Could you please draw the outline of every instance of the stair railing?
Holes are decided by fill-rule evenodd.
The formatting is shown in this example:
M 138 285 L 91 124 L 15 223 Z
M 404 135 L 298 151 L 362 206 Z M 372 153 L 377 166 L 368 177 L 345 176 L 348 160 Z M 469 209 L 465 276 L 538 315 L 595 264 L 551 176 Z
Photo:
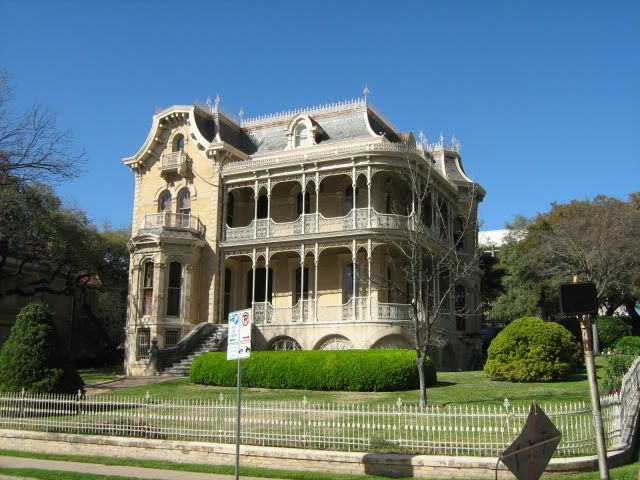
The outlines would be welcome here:
M 185 336 L 174 346 L 163 349 L 159 349 L 158 354 L 158 369 L 161 371 L 171 366 L 184 358 L 195 349 L 210 335 L 216 331 L 216 325 L 208 322 L 204 322 L 199 324 L 190 332 Z

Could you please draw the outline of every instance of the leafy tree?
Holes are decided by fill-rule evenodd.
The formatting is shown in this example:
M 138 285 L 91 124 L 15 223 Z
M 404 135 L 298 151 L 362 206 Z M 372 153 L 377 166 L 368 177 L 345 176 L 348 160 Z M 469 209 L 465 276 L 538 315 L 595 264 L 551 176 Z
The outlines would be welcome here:
M 598 335 L 601 349 L 605 349 L 614 346 L 619 339 L 628 335 L 629 331 L 626 323 L 618 317 L 608 316 L 600 316 L 597 320 Z
M 40 393 L 75 393 L 82 385 L 82 381 L 58 342 L 51 314 L 46 306 L 42 304 L 30 304 L 23 308 L 17 318 L 16 323 L 11 330 L 10 336 L 0 351 L 0 390 L 17 392 L 24 388 L 27 392 Z

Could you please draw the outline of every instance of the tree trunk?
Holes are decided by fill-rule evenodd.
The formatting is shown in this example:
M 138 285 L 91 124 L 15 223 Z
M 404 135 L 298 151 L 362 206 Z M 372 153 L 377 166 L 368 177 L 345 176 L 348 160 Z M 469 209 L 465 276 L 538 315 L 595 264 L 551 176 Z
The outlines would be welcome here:
M 422 352 L 416 349 L 416 364 L 418 369 L 419 377 L 420 403 L 420 407 L 426 407 L 427 403 L 427 398 L 426 381 L 425 376 L 424 367 L 426 356 L 426 352 Z

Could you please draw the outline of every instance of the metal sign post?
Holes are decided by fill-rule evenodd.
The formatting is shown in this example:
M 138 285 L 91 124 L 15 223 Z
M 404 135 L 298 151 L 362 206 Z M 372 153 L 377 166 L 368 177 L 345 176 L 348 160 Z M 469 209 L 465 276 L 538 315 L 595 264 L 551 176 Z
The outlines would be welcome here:
M 228 337 L 227 360 L 237 360 L 237 386 L 236 405 L 237 409 L 236 428 L 236 447 L 235 470 L 235 479 L 239 480 L 240 456 L 241 426 L 241 363 L 243 358 L 249 358 L 251 350 L 251 339 L 252 313 L 251 309 L 230 312 L 228 322 L 229 326 Z

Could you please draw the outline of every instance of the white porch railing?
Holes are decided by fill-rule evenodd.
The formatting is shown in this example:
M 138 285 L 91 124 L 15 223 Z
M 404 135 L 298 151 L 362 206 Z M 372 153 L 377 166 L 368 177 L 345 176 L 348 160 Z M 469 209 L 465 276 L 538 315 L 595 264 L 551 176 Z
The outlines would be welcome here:
M 165 228 L 181 230 L 191 230 L 203 236 L 205 232 L 204 226 L 198 217 L 190 214 L 185 214 L 166 212 L 161 212 L 154 214 L 145 214 L 141 229 Z
M 507 401 L 501 404 L 429 406 L 423 408 L 415 404 L 405 404 L 399 400 L 393 404 L 343 404 L 310 402 L 304 397 L 299 401 L 279 402 L 244 400 L 241 433 L 242 444 L 311 449 L 372 452 L 393 449 L 407 450 L 415 454 L 481 456 L 498 457 L 519 434 L 529 413 L 529 404 L 512 405 Z M 27 394 L 23 393 L 0 393 L 0 429 L 53 432 L 71 434 L 132 437 L 168 440 L 231 443 L 235 441 L 236 404 L 234 398 L 183 398 L 165 399 L 152 397 L 92 396 Z M 640 393 L 640 358 L 624 377 L 620 393 L 602 397 L 602 414 L 607 448 L 631 448 L 633 441 L 633 423 L 636 418 Z M 585 402 L 542 404 L 543 409 L 563 435 L 555 455 L 560 457 L 594 455 L 596 451 L 591 406 Z
M 331 305 L 318 305 L 316 318 L 316 299 L 309 299 L 290 307 L 274 307 L 270 302 L 254 302 L 254 320 L 256 324 L 291 324 L 301 322 L 332 323 L 380 321 L 389 322 L 399 322 L 403 323 L 411 321 L 412 317 L 410 305 L 396 304 L 374 303 L 371 320 L 369 316 L 369 297 L 357 297 L 349 299 L 345 304 Z
M 327 233 L 358 229 L 382 229 L 403 230 L 414 224 L 413 228 L 419 231 L 429 232 L 430 228 L 419 222 L 411 222 L 408 216 L 393 214 L 386 214 L 378 212 L 371 208 L 360 208 L 352 210 L 344 216 L 336 217 L 326 217 L 319 212 L 318 216 L 314 213 L 305 214 L 290 222 L 276 222 L 272 219 L 258 219 L 257 229 L 255 225 L 255 219 L 249 225 L 240 227 L 230 227 L 225 224 L 225 240 L 243 240 L 295 236 L 303 233 L 303 224 L 305 234 Z M 266 222 L 269 222 L 269 229 L 266 228 Z

